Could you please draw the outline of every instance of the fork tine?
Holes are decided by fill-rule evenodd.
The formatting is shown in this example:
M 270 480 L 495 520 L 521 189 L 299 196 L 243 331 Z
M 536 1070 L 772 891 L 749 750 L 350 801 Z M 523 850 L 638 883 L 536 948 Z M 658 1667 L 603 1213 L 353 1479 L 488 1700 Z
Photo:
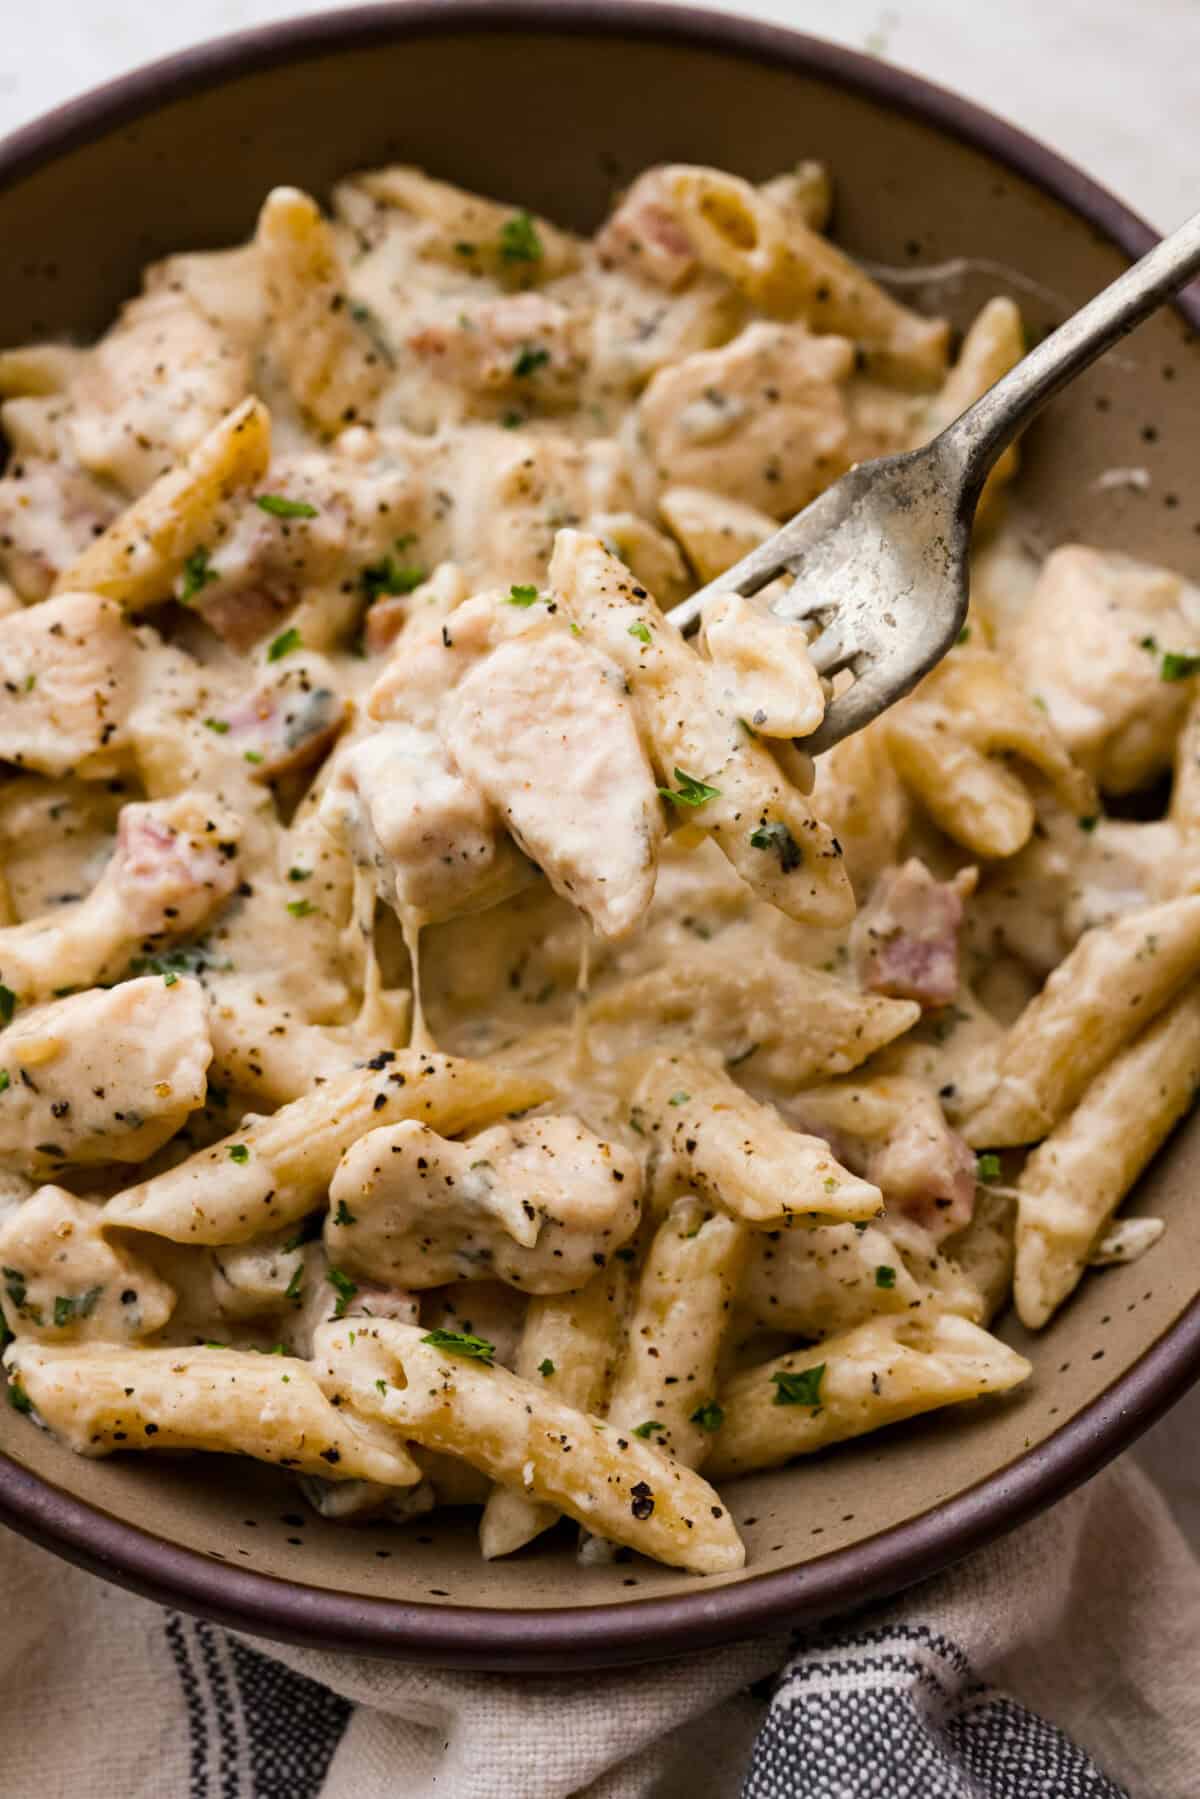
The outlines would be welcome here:
M 823 675 L 831 675 L 850 665 L 859 653 L 860 646 L 849 640 L 844 629 L 844 621 L 835 615 L 809 647 L 809 657 L 817 671 Z

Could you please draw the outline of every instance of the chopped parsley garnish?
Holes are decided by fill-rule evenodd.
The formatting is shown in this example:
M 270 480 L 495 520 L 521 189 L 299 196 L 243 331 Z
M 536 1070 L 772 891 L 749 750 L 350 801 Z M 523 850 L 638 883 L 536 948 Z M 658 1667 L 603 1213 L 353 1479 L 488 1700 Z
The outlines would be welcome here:
M 500 422 L 502 427 L 511 430 L 519 428 L 525 421 L 522 413 L 514 409 L 508 409 L 501 415 Z
M 751 846 L 764 851 L 773 851 L 777 854 L 782 872 L 787 874 L 799 867 L 803 860 L 803 853 L 787 825 L 783 821 L 773 820 L 761 822 L 750 835 Z
M 209 584 L 219 579 L 216 573 L 210 566 L 210 553 L 206 547 L 200 546 L 183 561 L 183 579 L 178 595 L 180 603 L 187 605 Z
M 0 1069 L 0 1093 L 7 1091 L 11 1084 L 10 1077 L 7 1070 Z
M 499 249 L 502 262 L 513 264 L 539 262 L 543 256 L 543 247 L 534 220 L 528 212 L 523 210 L 517 212 L 502 225 L 499 234 Z
M 351 1226 L 357 1222 L 357 1216 L 351 1212 L 344 1199 L 339 1201 L 333 1220 L 335 1225 L 344 1226 Z
M 633 1106 L 630 1111 L 629 1122 L 632 1129 L 640 1136 L 646 1136 L 644 1117 L 644 1113 L 641 1107 Z
M 546 349 L 525 345 L 518 352 L 513 363 L 513 373 L 516 378 L 523 378 L 530 376 L 549 361 L 549 353 Z
M 671 1106 L 676 1107 L 681 1106 L 687 1103 L 691 1096 L 689 1092 L 684 1090 L 680 1090 L 671 1095 L 668 1102 Z
M 1078 819 L 1079 828 L 1086 833 L 1091 834 L 1096 828 L 1099 821 L 1098 815 L 1088 815 Z
M 264 760 L 263 752 L 248 749 L 243 752 L 243 759 L 248 763 L 255 765 L 260 765 Z
M 10 1405 L 17 1411 L 24 1414 L 30 1414 L 33 1409 L 32 1403 L 18 1379 L 13 1378 L 8 1385 L 8 1396 Z
M 28 693 L 33 691 L 36 685 L 37 678 L 35 673 L 29 672 L 24 679 L 23 688 L 24 692 Z
M 214 733 L 223 736 L 229 732 L 230 726 L 227 721 L 213 717 L 209 717 L 204 720 L 205 727 Z
M 302 646 L 301 634 L 296 627 L 289 627 L 272 641 L 269 647 L 267 656 L 268 662 L 277 662 Z
M 163 974 L 162 979 L 165 986 L 170 987 L 178 983 L 179 975 L 173 970 L 169 970 Z
M 228 1152 L 229 1159 L 238 1164 L 247 1164 L 250 1158 L 250 1150 L 245 1144 L 236 1144 L 231 1146 Z
M 273 494 L 263 494 L 256 497 L 255 503 L 264 512 L 281 519 L 310 519 L 318 516 L 318 509 L 307 501 L 290 499 L 284 496 Z
M 460 1333 L 437 1328 L 426 1334 L 420 1341 L 433 1347 L 464 1358 L 477 1360 L 492 1366 L 495 1354 L 495 1346 L 484 1338 L 467 1333 Z
M 285 1291 L 285 1297 L 298 1306 L 301 1302 L 304 1281 L 305 1265 L 302 1260 L 296 1268 Z
M 1001 1163 L 998 1155 L 992 1152 L 985 1152 L 976 1157 L 976 1178 L 982 1182 L 994 1181 L 1000 1177 L 1001 1171 Z
M 461 240 L 456 242 L 453 247 L 455 254 L 464 257 L 472 257 L 476 255 L 478 247 L 475 243 L 469 241 Z
M 5 1282 L 5 1295 L 18 1312 L 25 1308 L 27 1296 L 27 1287 L 26 1276 L 19 1270 L 6 1266 L 1 1271 Z
M 633 1435 L 642 1439 L 648 1439 L 656 1432 L 665 1432 L 666 1426 L 660 1421 L 651 1419 L 642 1423 L 633 1429 Z
M 63 1328 L 75 1317 L 85 1319 L 91 1316 L 103 1292 L 103 1287 L 98 1284 L 79 1296 L 60 1295 L 55 1297 L 53 1308 L 53 1322 L 56 1328 Z
M 1167 682 L 1178 682 L 1189 678 L 1200 671 L 1200 655 L 1169 652 L 1163 653 L 1160 671 L 1161 679 Z
M 290 915 L 296 918 L 302 918 L 311 914 L 315 909 L 313 903 L 306 898 L 302 898 L 287 903 L 286 909 Z
M 964 625 L 961 630 L 956 640 L 957 644 L 962 645 L 966 644 L 970 640 L 971 630 L 970 625 Z
M 719 1430 L 724 1420 L 724 1409 L 715 1401 L 710 1400 L 703 1403 L 690 1415 L 689 1421 L 698 1425 L 705 1431 L 714 1432 Z
M 825 1178 L 823 1184 L 825 1192 L 831 1194 L 837 1190 L 838 1183 L 836 1177 L 830 1176 Z
M 647 645 L 652 644 L 652 637 L 650 628 L 644 621 L 639 619 L 628 626 L 628 634 Z
M 338 1296 L 333 1315 L 335 1319 L 340 1319 L 345 1315 L 347 1308 L 358 1292 L 358 1286 L 344 1271 L 332 1266 L 327 1269 L 326 1277 L 329 1283 L 335 1290 Z
M 399 565 L 392 556 L 388 555 L 379 561 L 364 568 L 360 578 L 361 584 L 369 600 L 373 602 L 385 595 L 402 595 L 414 591 L 426 578 L 427 571 L 417 565 Z
M 537 602 L 539 595 L 537 586 L 533 584 L 513 584 L 506 598 L 506 603 L 521 608 L 528 608 Z
M 381 1396 L 386 1395 L 388 1382 L 381 1377 L 376 1379 L 375 1384 L 377 1390 Z
M 1157 639 L 1152 635 L 1143 636 L 1139 641 L 1139 647 L 1151 654 L 1156 653 L 1158 649 Z
M 894 1288 L 896 1283 L 896 1271 L 894 1267 L 887 1265 L 878 1265 L 875 1270 L 875 1284 L 877 1288 L 886 1290 Z
M 793 1372 L 778 1372 L 770 1376 L 777 1388 L 773 1403 L 777 1405 L 802 1405 L 816 1407 L 820 1404 L 820 1387 L 827 1365 L 823 1363 L 804 1370 Z
M 313 871 L 310 869 L 306 869 L 296 866 L 292 866 L 287 873 L 287 878 L 289 882 L 296 883 L 302 882 L 309 879 Z
M 547 1378 L 554 1374 L 556 1370 L 554 1361 L 549 1358 L 546 1358 L 539 1364 L 538 1371 L 543 1378 Z
M 660 795 L 676 804 L 693 808 L 702 806 L 713 798 L 720 795 L 721 790 L 689 775 L 678 767 L 674 767 L 674 778 L 680 784 L 677 790 L 660 787 L 658 791 Z
M 11 1022 L 15 1012 L 17 1003 L 15 993 L 5 985 L 0 984 L 0 1022 L 7 1024 Z

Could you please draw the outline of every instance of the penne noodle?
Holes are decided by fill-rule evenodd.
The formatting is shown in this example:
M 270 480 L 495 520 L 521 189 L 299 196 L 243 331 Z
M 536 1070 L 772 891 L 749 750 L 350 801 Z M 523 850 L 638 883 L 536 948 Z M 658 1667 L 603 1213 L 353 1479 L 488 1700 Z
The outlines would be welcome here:
M 411 1051 L 381 1051 L 364 1067 L 336 1077 L 266 1118 L 257 1119 L 170 1169 L 113 1196 L 105 1208 L 106 1225 L 127 1227 L 191 1244 L 236 1244 L 297 1221 L 321 1203 L 344 1151 L 373 1128 L 411 1118 L 448 1132 L 469 1130 L 503 1114 L 521 1111 L 549 1096 L 547 1083 L 462 1059 Z
M 912 1312 L 873 1320 L 810 1349 L 789 1354 L 732 1376 L 719 1394 L 725 1415 L 706 1466 L 714 1476 L 729 1476 L 772 1467 L 923 1412 L 1014 1388 L 1032 1373 L 1029 1362 L 975 1324 L 954 1314 Z
M 629 1280 L 629 1262 L 616 1258 L 581 1289 L 572 1293 L 536 1295 L 530 1299 L 512 1371 L 577 1411 L 604 1415 L 606 1397 L 621 1332 Z M 480 1551 L 488 1561 L 514 1552 L 551 1527 L 561 1515 L 557 1508 L 530 1498 L 520 1489 L 509 1486 L 494 1486 L 488 1496 L 480 1522 Z
M 134 1449 L 189 1450 L 242 1454 L 330 1481 L 365 1479 L 397 1487 L 416 1485 L 422 1475 L 402 1445 L 371 1420 L 334 1407 L 325 1396 L 310 1364 L 292 1357 L 245 1353 L 216 1347 L 123 1349 L 104 1345 L 62 1348 L 17 1344 L 5 1356 L 11 1391 L 20 1393 L 40 1419 L 80 1454 L 93 1457 Z
M 1172 1004 L 1093 1079 L 1074 1108 L 1030 1156 L 1017 1182 L 1014 1295 L 1018 1315 L 1028 1328 L 1041 1328 L 1079 1283 L 1096 1244 L 1121 1201 L 1189 1105 L 1200 1083 L 1200 994 L 1193 988 Z
M 464 1355 L 426 1341 L 419 1327 L 377 1322 L 356 1330 L 352 1346 L 345 1326 L 325 1325 L 318 1333 L 314 1367 L 323 1390 L 358 1415 L 387 1424 L 402 1437 L 461 1458 L 490 1477 L 568 1515 L 591 1531 L 695 1574 L 733 1573 L 744 1564 L 744 1549 L 728 1512 L 706 1481 L 634 1435 L 562 1403 L 536 1386 L 474 1354 Z

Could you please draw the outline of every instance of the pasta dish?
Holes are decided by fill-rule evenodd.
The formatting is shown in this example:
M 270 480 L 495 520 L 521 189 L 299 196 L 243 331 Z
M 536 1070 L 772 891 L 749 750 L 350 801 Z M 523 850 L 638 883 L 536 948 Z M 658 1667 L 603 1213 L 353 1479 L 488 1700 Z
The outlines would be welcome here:
M 687 164 L 645 171 L 590 240 L 399 166 L 346 179 L 327 214 L 296 188 L 270 192 L 247 245 L 167 257 L 96 345 L 42 344 L 0 352 L 0 980 L 0 1336 L 11 1404 L 85 1457 L 145 1449 L 250 1455 L 288 1470 L 325 1517 L 397 1523 L 442 1505 L 478 1506 L 483 1556 L 512 1554 L 567 1517 L 589 1562 L 631 1549 L 699 1575 L 742 1567 L 735 1480 L 940 1406 L 994 1402 L 1032 1370 L 990 1327 L 1010 1300 L 1025 1327 L 1043 1327 L 1092 1265 L 1147 1251 L 1161 1222 L 1114 1215 L 1200 1083 L 1200 707 L 1200 594 L 1170 572 L 1075 543 L 1036 556 L 1003 517 L 1010 451 L 984 491 L 969 620 L 956 647 L 908 699 L 815 763 L 804 748 L 834 689 L 764 595 L 719 594 L 689 642 L 665 618 L 858 461 L 928 440 L 1021 357 L 1022 319 L 1010 298 L 991 299 L 963 336 L 901 304 L 829 241 L 827 174 L 811 162 L 759 185 Z M 1144 802 L 1174 772 L 1165 813 Z

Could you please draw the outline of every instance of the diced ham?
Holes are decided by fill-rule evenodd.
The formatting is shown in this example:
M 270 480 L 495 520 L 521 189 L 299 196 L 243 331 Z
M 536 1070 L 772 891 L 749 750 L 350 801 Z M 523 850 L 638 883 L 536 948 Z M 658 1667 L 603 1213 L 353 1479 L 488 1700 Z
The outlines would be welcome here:
M 866 1177 L 882 1190 L 886 1204 L 925 1228 L 936 1242 L 970 1223 L 974 1207 L 976 1156 L 967 1143 L 936 1114 L 915 1107 L 869 1155 Z
M 902 866 L 886 871 L 879 879 L 866 906 L 855 921 L 852 939 L 859 980 L 867 990 L 894 997 L 915 999 L 926 1009 L 948 1005 L 953 1002 L 959 986 L 958 939 L 966 898 L 974 891 L 978 872 L 973 868 L 961 870 L 951 882 L 939 882 L 918 858 L 912 858 Z
M 170 800 L 128 805 L 120 813 L 116 850 L 99 885 L 121 901 L 130 935 L 150 936 L 164 933 L 177 936 L 199 927 L 237 883 L 236 844 L 222 837 L 220 823 L 191 795 L 180 795 Z
M 594 241 L 602 266 L 622 269 L 670 291 L 680 288 L 696 270 L 697 260 L 691 239 L 668 200 L 662 170 L 647 170 L 630 188 Z
M 236 742 L 251 765 L 255 779 L 265 783 L 307 765 L 320 757 L 336 738 L 347 718 L 347 706 L 330 682 L 321 677 L 330 672 L 321 658 L 310 656 L 290 663 L 282 672 L 260 683 L 234 710 L 222 715 L 219 721 L 228 725 L 230 742 Z
M 586 360 L 581 347 L 580 322 L 565 307 L 533 291 L 462 304 L 454 317 L 423 323 L 407 337 L 408 349 L 435 374 L 452 384 L 478 394 L 535 395 L 542 406 L 550 399 L 571 400 Z

